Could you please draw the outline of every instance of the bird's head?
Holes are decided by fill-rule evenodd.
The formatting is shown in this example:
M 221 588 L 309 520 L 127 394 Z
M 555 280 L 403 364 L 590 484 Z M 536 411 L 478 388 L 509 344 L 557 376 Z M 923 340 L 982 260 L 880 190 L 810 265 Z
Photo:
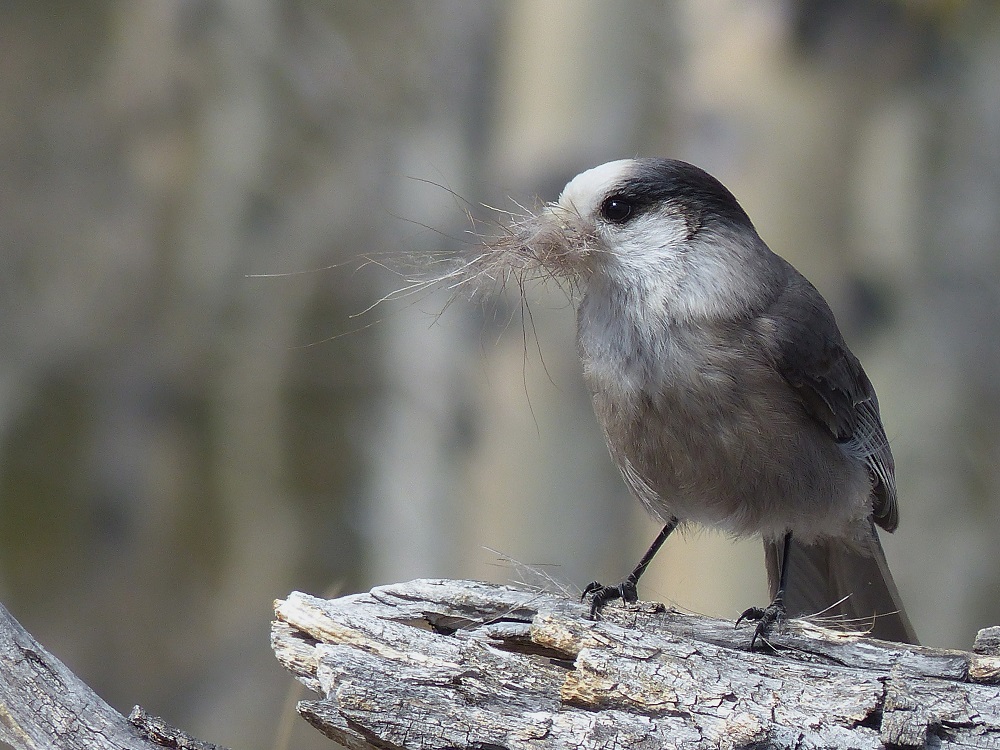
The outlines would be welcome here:
M 572 279 L 587 294 L 608 290 L 631 291 L 660 305 L 673 317 L 714 317 L 747 307 L 759 294 L 763 279 L 772 269 L 770 254 L 736 199 L 720 182 L 703 170 L 681 161 L 649 158 L 613 161 L 578 174 L 565 187 L 557 201 L 546 205 L 541 211 L 518 222 L 506 242 L 526 264 L 537 264 L 554 276 Z

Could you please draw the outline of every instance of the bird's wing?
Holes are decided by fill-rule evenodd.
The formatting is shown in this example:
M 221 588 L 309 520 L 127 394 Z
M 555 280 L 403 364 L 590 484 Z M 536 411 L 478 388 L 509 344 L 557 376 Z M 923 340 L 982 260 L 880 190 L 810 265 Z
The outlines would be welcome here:
M 860 363 L 837 332 L 833 314 L 819 292 L 803 277 L 788 265 L 790 273 L 783 293 L 778 296 L 767 314 L 779 339 L 775 353 L 777 368 L 796 394 L 807 413 L 830 433 L 846 453 L 864 461 L 873 477 L 873 517 L 877 524 L 891 533 L 898 525 L 897 496 L 894 475 L 894 462 L 881 419 L 874 389 Z

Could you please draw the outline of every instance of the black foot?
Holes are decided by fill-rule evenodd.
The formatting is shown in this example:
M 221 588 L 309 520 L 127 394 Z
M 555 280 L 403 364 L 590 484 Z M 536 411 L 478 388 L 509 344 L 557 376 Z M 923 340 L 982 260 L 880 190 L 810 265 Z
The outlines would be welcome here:
M 737 620 L 734 627 L 738 627 L 743 620 L 756 620 L 757 624 L 749 647 L 752 652 L 758 638 L 765 642 L 773 626 L 782 624 L 786 616 L 786 609 L 780 597 L 774 600 L 766 608 L 752 607 L 745 610 Z
M 620 583 L 612 586 L 604 585 L 596 581 L 592 582 L 586 586 L 581 597 L 581 601 L 591 596 L 590 620 L 599 620 L 601 608 L 607 603 L 616 599 L 620 599 L 624 602 L 629 603 L 636 602 L 638 599 L 636 582 L 630 579 L 626 579 Z

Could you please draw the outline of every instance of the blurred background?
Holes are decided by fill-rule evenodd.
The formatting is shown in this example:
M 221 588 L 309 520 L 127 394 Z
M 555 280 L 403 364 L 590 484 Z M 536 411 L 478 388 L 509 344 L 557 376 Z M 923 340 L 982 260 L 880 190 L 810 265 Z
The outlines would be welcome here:
M 698 163 L 733 189 L 772 248 L 796 264 L 826 295 L 877 389 L 896 456 L 903 523 L 884 545 L 918 633 L 928 645 L 969 648 L 978 628 L 1000 623 L 1000 378 L 1000 6 L 991 0 L 400 1 L 261 0 L 7 1 L 0 12 L 0 337 L 0 599 L 29 631 L 123 713 L 136 702 L 201 738 L 243 750 L 330 745 L 291 713 L 292 681 L 273 660 L 267 639 L 272 600 L 296 589 L 331 595 L 428 575 L 523 582 L 576 592 L 591 579 L 617 580 L 632 566 L 657 530 L 628 496 L 605 450 L 578 370 L 572 304 L 557 289 L 529 289 L 528 312 L 514 296 L 455 302 L 446 288 L 368 307 L 406 284 L 404 257 L 469 252 L 467 212 L 555 198 L 567 177 L 611 158 L 665 154 Z M 642 597 L 726 618 L 767 599 L 760 544 L 702 532 L 671 540 L 643 580 Z

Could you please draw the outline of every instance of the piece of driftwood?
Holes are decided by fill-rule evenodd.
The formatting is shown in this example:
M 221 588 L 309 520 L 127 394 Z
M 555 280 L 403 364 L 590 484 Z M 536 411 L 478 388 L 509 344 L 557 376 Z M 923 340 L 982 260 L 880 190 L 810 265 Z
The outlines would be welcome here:
M 470 581 L 418 580 L 327 601 L 297 592 L 276 603 L 271 643 L 279 660 L 305 685 L 324 697 L 299 703 L 300 714 L 331 738 L 355 750 L 415 748 L 445 748 L 486 750 L 552 748 L 919 748 L 1000 748 L 1000 657 L 985 638 L 982 653 L 906 646 L 847 635 L 795 620 L 770 639 L 774 652 L 748 652 L 752 628 L 734 630 L 732 622 L 684 614 L 655 605 L 607 606 L 603 621 L 588 621 L 586 607 L 562 596 Z
M 0 740 L 18 750 L 206 750 L 225 750 L 213 744 L 203 742 L 167 725 L 163 720 L 149 715 L 137 705 L 127 719 L 116 711 L 42 646 L 0 604 Z

